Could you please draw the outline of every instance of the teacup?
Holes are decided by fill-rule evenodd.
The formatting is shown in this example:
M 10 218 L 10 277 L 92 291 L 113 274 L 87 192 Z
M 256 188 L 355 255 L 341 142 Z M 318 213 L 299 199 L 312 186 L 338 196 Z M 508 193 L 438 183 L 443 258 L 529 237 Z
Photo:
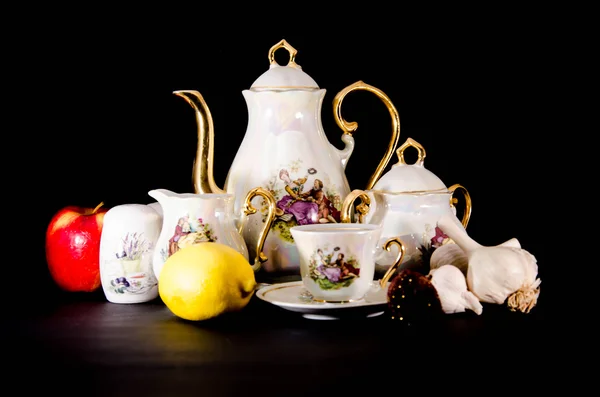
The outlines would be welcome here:
M 339 303 L 359 300 L 363 298 L 374 285 L 375 265 L 375 256 L 380 248 L 378 244 L 382 231 L 381 225 L 354 223 L 329 223 L 294 226 L 290 230 L 299 252 L 301 278 L 306 289 L 315 301 Z M 379 287 L 385 288 L 388 281 L 402 261 L 405 250 L 400 238 L 394 237 L 386 241 L 382 247 L 389 252 L 393 244 L 398 245 L 398 254 L 395 262 L 387 271 L 379 283 Z

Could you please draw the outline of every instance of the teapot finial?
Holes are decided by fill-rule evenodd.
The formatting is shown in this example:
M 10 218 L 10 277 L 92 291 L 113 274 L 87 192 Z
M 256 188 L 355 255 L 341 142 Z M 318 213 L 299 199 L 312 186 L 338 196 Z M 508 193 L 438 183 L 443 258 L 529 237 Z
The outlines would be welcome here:
M 278 49 L 283 48 L 288 51 L 290 57 L 287 66 L 301 68 L 295 61 L 295 58 L 297 54 L 297 50 L 292 46 L 284 39 L 282 40 L 270 48 L 268 55 L 269 61 L 271 65 L 278 65 L 274 57 L 275 53 Z

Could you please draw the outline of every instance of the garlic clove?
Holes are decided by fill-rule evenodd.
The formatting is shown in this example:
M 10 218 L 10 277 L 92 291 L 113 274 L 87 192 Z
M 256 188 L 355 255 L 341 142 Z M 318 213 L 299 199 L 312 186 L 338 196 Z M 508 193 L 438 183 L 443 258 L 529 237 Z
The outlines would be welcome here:
M 447 264 L 431 270 L 429 274 L 431 277 L 431 282 L 437 291 L 443 310 L 446 314 L 464 312 L 468 309 L 473 311 L 479 315 L 482 313 L 482 306 L 478 299 L 467 289 L 467 284 L 465 276 L 460 269 L 453 265 Z
M 475 295 L 470 291 L 466 290 L 461 293 L 461 298 L 462 296 L 464 306 L 479 315 L 481 315 L 483 310 L 483 307 L 481 303 Z
M 449 243 L 436 248 L 433 252 L 430 259 L 430 270 L 439 268 L 445 265 L 452 265 L 458 268 L 466 276 L 468 265 L 468 258 L 465 252 L 457 245 L 453 243 Z

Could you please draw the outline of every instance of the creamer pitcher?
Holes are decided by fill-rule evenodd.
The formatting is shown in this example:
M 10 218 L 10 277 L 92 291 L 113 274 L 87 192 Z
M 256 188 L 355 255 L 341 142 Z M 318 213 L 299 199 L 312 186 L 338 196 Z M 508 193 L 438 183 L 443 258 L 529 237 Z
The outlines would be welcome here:
M 147 193 L 160 203 L 163 213 L 163 220 L 162 227 L 153 256 L 153 267 L 155 276 L 160 280 L 159 275 L 166 260 L 177 251 L 187 246 L 204 242 L 216 242 L 228 245 L 244 255 L 246 259 L 250 259 L 246 244 L 241 234 L 248 215 L 253 214 L 257 211 L 249 202 L 256 196 L 261 196 L 268 204 L 269 209 L 262 233 L 258 240 L 256 250 L 257 254 L 254 259 L 252 267 L 255 271 L 259 270 L 261 265 L 267 258 L 262 251 L 264 242 L 275 215 L 275 202 L 270 193 L 261 188 L 255 188 L 246 194 L 241 223 L 237 228 L 234 223 L 233 194 L 209 194 L 177 193 L 164 189 L 153 190 Z

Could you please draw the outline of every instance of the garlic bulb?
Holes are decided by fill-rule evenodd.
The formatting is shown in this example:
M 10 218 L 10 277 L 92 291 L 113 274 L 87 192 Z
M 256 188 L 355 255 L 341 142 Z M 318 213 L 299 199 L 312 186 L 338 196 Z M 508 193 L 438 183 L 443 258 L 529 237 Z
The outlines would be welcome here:
M 457 245 L 453 243 L 445 244 L 435 249 L 432 254 L 430 260 L 430 270 L 437 269 L 445 265 L 452 265 L 457 267 L 466 277 L 468 265 L 468 258 L 465 252 Z
M 457 218 L 446 213 L 438 219 L 438 227 L 462 249 L 468 257 L 467 284 L 469 290 L 482 302 L 500 304 L 506 303 L 511 310 L 527 313 L 536 305 L 539 294 L 539 286 L 541 282 L 537 277 L 538 272 L 537 259 L 527 251 L 521 248 L 518 240 L 514 238 L 496 246 L 483 246 L 470 237 Z
M 528 312 L 535 306 L 539 293 L 539 286 L 541 282 L 537 277 L 538 269 L 536 258 L 526 250 L 519 248 L 503 246 L 496 246 L 475 250 L 469 257 L 469 264 L 467 274 L 467 283 L 469 290 L 483 302 L 499 304 L 507 303 L 512 311 Z
M 479 316 L 482 312 L 483 308 L 477 297 L 467 289 L 467 283 L 464 275 L 459 268 L 453 265 L 447 264 L 430 271 L 431 282 L 437 291 L 444 313 L 458 313 L 463 312 L 467 309 L 474 311 Z
M 456 243 L 448 243 L 436 248 L 432 254 L 430 260 L 430 269 L 435 269 L 448 264 L 453 265 L 460 269 L 465 276 L 467 275 L 468 263 L 468 256 Z M 518 248 L 521 248 L 520 242 L 516 238 L 512 238 L 501 244 L 502 246 L 506 246 Z

